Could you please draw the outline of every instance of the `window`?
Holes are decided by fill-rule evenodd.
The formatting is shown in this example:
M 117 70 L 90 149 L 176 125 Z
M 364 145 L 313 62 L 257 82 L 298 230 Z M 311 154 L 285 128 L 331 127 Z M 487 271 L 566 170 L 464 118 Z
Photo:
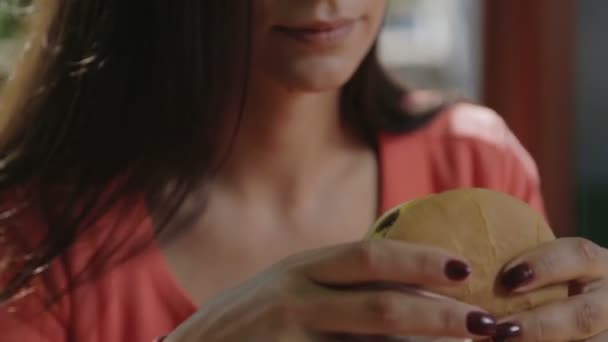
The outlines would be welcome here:
M 380 37 L 380 53 L 382 61 L 400 80 L 413 87 L 420 88 L 432 88 L 458 92 L 476 101 L 480 98 L 481 72 L 481 62 L 482 50 L 480 45 L 481 29 L 481 6 L 479 0 L 389 0 L 389 6 L 384 29 Z
M 32 0 L 0 0 L 0 85 L 9 77 L 10 71 L 22 49 L 23 39 L 23 23 L 25 18 L 32 10 Z

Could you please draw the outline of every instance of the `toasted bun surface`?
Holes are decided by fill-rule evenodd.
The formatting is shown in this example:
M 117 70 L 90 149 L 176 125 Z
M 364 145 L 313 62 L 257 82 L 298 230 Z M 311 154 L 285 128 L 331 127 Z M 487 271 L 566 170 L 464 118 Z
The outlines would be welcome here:
M 567 286 L 552 286 L 524 294 L 513 295 L 500 287 L 498 277 L 506 264 L 523 253 L 556 238 L 542 216 L 524 202 L 502 193 L 483 189 L 462 189 L 450 191 L 405 203 L 385 213 L 373 226 L 367 235 L 367 239 L 385 238 L 438 247 L 455 253 L 470 263 L 473 272 L 470 277 L 462 286 L 430 288 L 427 289 L 484 308 L 496 316 L 501 317 L 546 303 L 566 298 L 568 294 Z

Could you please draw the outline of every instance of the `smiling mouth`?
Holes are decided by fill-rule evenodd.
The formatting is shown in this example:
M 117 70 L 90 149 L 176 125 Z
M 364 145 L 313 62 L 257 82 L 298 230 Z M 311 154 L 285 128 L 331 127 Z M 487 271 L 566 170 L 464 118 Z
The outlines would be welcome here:
M 355 27 L 356 21 L 352 20 L 342 20 L 344 21 L 326 22 L 319 22 L 301 25 L 287 26 L 278 25 L 274 27 L 274 31 L 281 33 L 290 38 L 306 44 L 321 46 L 334 45 L 340 43 L 348 38 Z

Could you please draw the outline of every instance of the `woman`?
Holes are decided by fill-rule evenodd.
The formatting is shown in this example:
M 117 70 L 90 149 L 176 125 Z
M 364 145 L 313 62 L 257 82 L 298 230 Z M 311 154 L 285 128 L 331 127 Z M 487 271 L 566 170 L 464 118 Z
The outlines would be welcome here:
M 375 56 L 375 43 L 387 2 L 378 0 L 334 0 L 300 1 L 273 0 L 171 1 L 41 1 L 30 51 L 2 98 L 8 124 L 3 136 L 2 205 L 4 302 L 0 316 L 2 341 L 150 341 L 165 335 L 165 341 L 306 341 L 387 336 L 424 336 L 517 338 L 528 341 L 604 340 L 608 326 L 607 252 L 581 239 L 562 239 L 524 255 L 508 267 L 502 283 L 513 291 L 528 291 L 550 283 L 577 283 L 581 294 L 566 301 L 519 314 L 499 322 L 479 308 L 451 300 L 436 300 L 412 293 L 369 288 L 353 290 L 353 285 L 375 282 L 462 286 L 471 271 L 464 260 L 441 250 L 388 241 L 358 242 L 378 213 L 408 199 L 456 187 L 477 186 L 509 192 L 542 211 L 536 172 L 532 161 L 497 116 L 487 109 L 465 104 L 436 105 L 436 110 L 421 110 L 419 97 L 394 86 L 382 71 Z

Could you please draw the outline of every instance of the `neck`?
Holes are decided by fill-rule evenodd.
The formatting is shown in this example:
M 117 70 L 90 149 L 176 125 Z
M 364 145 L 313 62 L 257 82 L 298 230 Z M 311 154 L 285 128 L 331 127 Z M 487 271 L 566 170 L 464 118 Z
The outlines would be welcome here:
M 293 191 L 309 186 L 313 178 L 328 169 L 337 162 L 351 160 L 354 152 L 358 154 L 367 149 L 350 129 L 343 125 L 340 115 L 340 92 L 335 91 L 311 93 L 291 91 L 283 89 L 272 93 L 265 90 L 263 95 L 252 89 L 240 123 L 239 131 L 234 139 L 230 156 L 222 168 L 220 179 L 240 188 L 247 188 L 259 192 L 260 188 Z

